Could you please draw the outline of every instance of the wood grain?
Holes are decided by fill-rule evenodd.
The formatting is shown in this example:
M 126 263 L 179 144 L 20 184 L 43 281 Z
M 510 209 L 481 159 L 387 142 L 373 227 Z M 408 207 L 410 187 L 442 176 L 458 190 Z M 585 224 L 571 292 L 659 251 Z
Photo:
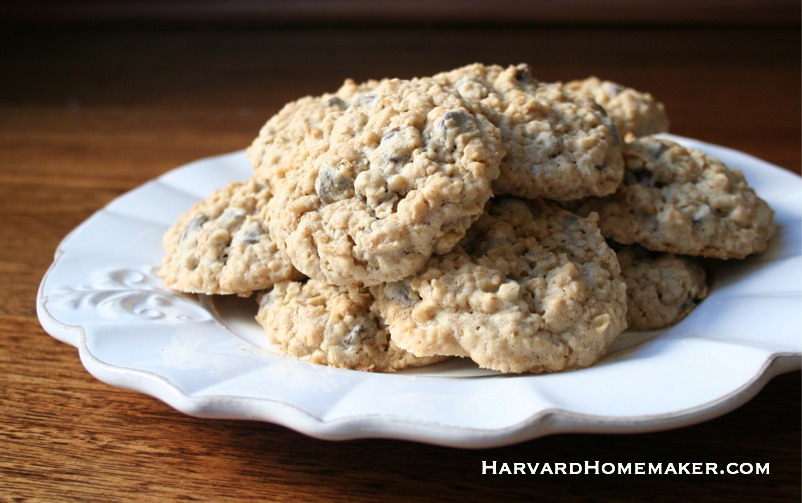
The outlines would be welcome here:
M 154 399 L 97 382 L 81 366 L 75 349 L 46 335 L 35 317 L 36 288 L 64 235 L 111 199 L 176 166 L 198 158 L 244 148 L 268 116 L 290 99 L 335 88 L 343 79 L 426 74 L 473 61 L 505 63 L 528 61 L 542 80 L 570 79 L 595 74 L 650 91 L 667 104 L 675 133 L 737 148 L 800 174 L 800 53 L 798 28 L 625 28 L 578 27 L 321 29 L 126 28 L 4 30 L 0 36 L 3 76 L 0 86 L 0 346 L 0 500 L 64 501 L 187 500 L 218 501 L 514 500 L 547 497 L 557 499 L 743 500 L 778 501 L 798 500 L 800 488 L 800 373 L 777 376 L 751 402 L 719 419 L 675 430 L 635 435 L 556 435 L 500 449 L 465 451 L 390 440 L 322 442 L 278 426 L 253 422 L 199 420 L 180 414 Z M 703 477 L 667 476 L 481 477 L 481 460 L 515 462 L 637 462 L 770 462 L 770 475 Z

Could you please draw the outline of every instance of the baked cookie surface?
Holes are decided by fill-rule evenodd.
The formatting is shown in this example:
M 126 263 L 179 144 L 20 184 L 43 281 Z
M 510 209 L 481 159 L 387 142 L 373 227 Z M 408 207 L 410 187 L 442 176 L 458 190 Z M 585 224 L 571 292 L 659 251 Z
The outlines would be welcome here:
M 765 250 L 776 230 L 772 210 L 767 203 L 756 195 L 739 170 L 727 167 L 720 160 L 665 139 L 644 137 L 627 144 L 625 151 L 626 173 L 621 187 L 613 195 L 583 202 L 578 208 L 579 213 L 599 212 L 599 224 L 605 236 L 623 244 L 638 244 L 650 250 L 723 259 L 742 258 Z
M 270 188 L 253 180 L 245 182 L 235 182 L 214 192 L 205 200 L 199 202 L 181 216 L 163 236 L 165 255 L 159 274 L 169 288 L 188 293 L 249 295 L 254 291 L 268 288 L 278 281 L 301 278 L 301 274 L 282 258 L 266 227 L 264 211 L 271 196 Z
M 356 286 L 338 287 L 313 280 L 304 283 L 293 281 L 277 283 L 272 290 L 263 294 L 259 300 L 259 308 L 256 318 L 277 350 L 283 354 L 313 363 L 342 368 L 367 371 L 390 372 L 412 367 L 427 365 L 445 359 L 441 357 L 418 358 L 394 345 L 380 315 L 372 310 L 374 299 L 367 290 Z
M 506 194 L 527 198 L 544 198 L 558 200 L 571 200 L 593 195 L 600 196 L 613 192 L 620 182 L 623 174 L 623 162 L 620 149 L 621 142 L 614 125 L 602 108 L 590 99 L 567 93 L 561 84 L 540 82 L 533 78 L 528 65 L 507 66 L 474 64 L 435 75 L 434 79 L 457 92 L 478 113 L 485 115 L 501 130 L 506 153 L 501 162 L 499 177 L 492 183 L 495 195 Z
M 626 293 L 616 257 L 599 232 L 593 217 L 583 218 L 544 201 L 526 202 L 512 197 L 494 201 L 453 251 L 443 256 L 432 258 L 422 272 L 403 281 L 372 288 L 393 338 L 400 346 L 418 355 L 446 354 L 467 355 L 481 367 L 506 372 L 552 372 L 589 366 L 602 357 L 610 343 L 625 327 Z
M 650 93 L 644 92 L 607 80 L 593 76 L 582 80 L 575 80 L 565 84 L 566 91 L 572 94 L 588 97 L 603 107 L 615 124 L 619 134 L 623 138 L 631 138 L 645 136 L 668 131 L 670 122 L 664 105 L 653 97 Z
M 616 250 L 623 278 L 627 286 L 627 325 L 630 330 L 648 330 L 664 328 L 673 325 L 688 315 L 707 294 L 706 273 L 702 265 L 688 257 L 665 253 L 650 252 L 638 246 L 626 246 Z
M 326 120 L 307 125 L 308 131 L 301 145 L 284 158 L 280 174 L 274 168 L 271 180 L 275 193 L 270 203 L 269 227 L 282 251 L 297 268 L 310 277 L 337 285 L 346 285 L 357 282 L 368 285 L 397 280 L 416 272 L 431 255 L 449 252 L 481 213 L 485 203 L 492 195 L 491 183 L 498 175 L 498 166 L 504 151 L 499 130 L 484 117 L 469 110 L 462 99 L 430 79 L 399 80 L 390 79 L 336 93 L 337 112 L 326 114 Z
M 310 158 L 327 151 L 330 138 L 328 134 L 334 128 L 333 124 L 343 113 L 358 93 L 363 94 L 379 84 L 374 80 L 358 83 L 348 78 L 336 92 L 315 96 L 306 96 L 285 104 L 279 111 L 267 120 L 246 150 L 254 171 L 254 177 L 269 185 L 280 184 L 285 177 L 294 173 L 297 168 Z
M 341 111 L 337 101 L 330 95 L 322 96 L 306 96 L 286 104 L 261 127 L 257 136 L 246 149 L 246 153 L 251 163 L 255 176 L 268 184 L 294 162 L 298 162 L 294 158 L 299 155 L 299 149 L 308 135 L 313 133 L 316 128 L 322 128 L 321 123 L 333 120 Z

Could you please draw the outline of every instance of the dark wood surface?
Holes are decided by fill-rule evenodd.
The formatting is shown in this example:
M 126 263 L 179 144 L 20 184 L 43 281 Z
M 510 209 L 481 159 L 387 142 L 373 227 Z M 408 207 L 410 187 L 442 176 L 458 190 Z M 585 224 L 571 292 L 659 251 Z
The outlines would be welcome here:
M 155 399 L 101 384 L 84 371 L 75 349 L 48 336 L 36 321 L 35 300 L 38 285 L 64 235 L 113 198 L 170 169 L 192 160 L 245 147 L 265 120 L 289 99 L 335 89 L 344 78 L 423 75 L 475 61 L 504 64 L 527 61 L 542 80 L 566 80 L 594 74 L 652 92 L 669 108 L 673 132 L 745 151 L 794 172 L 800 173 L 800 27 L 606 27 L 600 26 L 469 27 L 399 26 L 380 28 L 262 28 L 158 26 L 5 28 L 0 36 L 0 271 L 0 500 L 80 501 L 165 500 L 245 501 L 484 500 L 613 500 L 798 501 L 800 496 L 800 372 L 775 377 L 751 402 L 720 418 L 675 430 L 635 435 L 559 434 L 499 449 L 469 451 L 387 440 L 328 442 L 311 439 L 280 426 L 244 421 L 201 420 L 182 415 Z M 768 475 L 678 476 L 480 476 L 482 459 L 503 462 L 746 462 L 771 464 Z

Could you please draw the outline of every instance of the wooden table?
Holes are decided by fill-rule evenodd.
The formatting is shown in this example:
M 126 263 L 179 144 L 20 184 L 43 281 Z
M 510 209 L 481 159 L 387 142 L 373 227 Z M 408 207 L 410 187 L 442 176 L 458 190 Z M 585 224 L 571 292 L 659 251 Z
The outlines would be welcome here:
M 328 442 L 311 439 L 280 426 L 252 422 L 204 420 L 184 416 L 153 398 L 113 388 L 95 380 L 82 368 L 75 349 L 48 336 L 36 321 L 35 300 L 38 285 L 64 235 L 113 198 L 174 167 L 194 159 L 244 148 L 269 116 L 291 98 L 335 89 L 344 78 L 422 75 L 476 61 L 499 63 L 530 62 L 542 80 L 566 80 L 594 74 L 652 92 L 668 106 L 674 133 L 740 149 L 794 172 L 800 173 L 800 33 L 798 24 L 777 27 L 677 26 L 482 26 L 294 27 L 154 24 L 144 27 L 131 23 L 113 27 L 94 24 L 78 29 L 46 24 L 2 31 L 0 47 L 0 272 L 0 376 L 0 499 L 53 501 L 190 500 L 400 500 L 597 499 L 798 501 L 800 493 L 800 373 L 795 372 L 774 378 L 750 403 L 713 421 L 670 431 L 632 435 L 556 435 L 505 448 L 470 451 L 387 440 Z M 481 476 L 481 460 L 505 462 L 770 462 L 769 475 L 681 476 Z

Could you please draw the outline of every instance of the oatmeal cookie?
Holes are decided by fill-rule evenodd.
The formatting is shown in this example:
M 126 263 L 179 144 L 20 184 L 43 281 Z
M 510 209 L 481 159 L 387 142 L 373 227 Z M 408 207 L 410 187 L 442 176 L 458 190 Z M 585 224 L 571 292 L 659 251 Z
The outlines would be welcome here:
M 297 268 L 310 277 L 336 285 L 346 285 L 357 282 L 367 285 L 399 280 L 417 271 L 432 254 L 443 254 L 453 248 L 481 213 L 485 203 L 492 195 L 491 183 L 498 175 L 498 166 L 504 151 L 499 130 L 484 117 L 471 111 L 459 97 L 431 80 L 423 78 L 410 80 L 388 79 L 369 87 L 358 87 L 346 97 L 342 91 L 336 94 L 342 103 L 339 112 L 327 114 L 327 120 L 306 125 L 309 129 L 302 144 L 283 160 L 284 164 L 270 179 L 275 191 L 270 207 L 268 225 L 282 251 Z
M 588 97 L 603 107 L 615 124 L 619 134 L 624 138 L 630 138 L 645 136 L 668 131 L 669 125 L 669 119 L 664 105 L 648 93 L 639 91 L 608 80 L 602 80 L 597 77 L 593 76 L 585 79 L 572 81 L 565 84 L 565 90 L 571 94 Z
M 435 75 L 434 79 L 457 92 L 475 111 L 488 117 L 502 132 L 506 155 L 501 161 L 500 174 L 493 184 L 495 195 L 506 194 L 527 198 L 545 198 L 557 200 L 570 200 L 590 196 L 602 196 L 613 192 L 619 184 L 623 175 L 623 162 L 620 149 L 621 142 L 614 125 L 602 108 L 591 99 L 567 93 L 561 84 L 539 82 L 532 76 L 529 66 L 524 64 L 505 67 L 478 63 Z
M 720 160 L 695 150 L 686 148 L 667 139 L 644 137 L 630 142 L 625 150 L 626 172 L 622 186 L 611 196 L 589 199 L 576 207 L 580 213 L 598 212 L 600 219 L 599 224 L 604 235 L 622 244 L 638 244 L 650 250 L 723 259 L 739 259 L 765 250 L 776 229 L 772 210 L 767 203 L 757 196 L 740 171 L 726 166 Z
M 388 372 L 430 364 L 445 359 L 441 357 L 419 358 L 397 347 L 391 339 L 388 331 L 380 315 L 372 310 L 373 298 L 366 289 L 355 286 L 339 287 L 311 280 L 304 283 L 292 281 L 277 283 L 272 290 L 262 295 L 259 300 L 259 308 L 256 318 L 277 350 L 283 354 L 313 363 L 336 367 L 367 371 Z
M 639 246 L 626 246 L 616 250 L 624 280 L 627 286 L 627 324 L 629 329 L 638 330 L 648 330 L 668 327 L 678 322 L 690 313 L 707 294 L 706 273 L 703 266 L 689 257 L 666 253 L 651 252 Z
M 282 258 L 266 227 L 264 210 L 271 195 L 267 187 L 252 180 L 247 182 L 235 182 L 213 193 L 205 200 L 197 203 L 180 217 L 164 235 L 163 244 L 166 253 L 160 271 L 160 275 L 168 288 L 188 293 L 249 295 L 254 291 L 268 288 L 278 281 L 302 278 L 301 274 Z
M 595 223 L 595 216 L 584 218 L 564 210 L 549 202 L 502 198 L 494 201 L 453 251 L 446 255 L 432 258 L 422 272 L 402 281 L 373 287 L 379 309 L 384 315 L 393 338 L 399 346 L 417 355 L 448 354 L 467 355 L 482 367 L 510 373 L 533 372 L 551 372 L 587 367 L 600 359 L 613 339 L 625 328 L 626 293 L 616 256 L 606 243 Z

